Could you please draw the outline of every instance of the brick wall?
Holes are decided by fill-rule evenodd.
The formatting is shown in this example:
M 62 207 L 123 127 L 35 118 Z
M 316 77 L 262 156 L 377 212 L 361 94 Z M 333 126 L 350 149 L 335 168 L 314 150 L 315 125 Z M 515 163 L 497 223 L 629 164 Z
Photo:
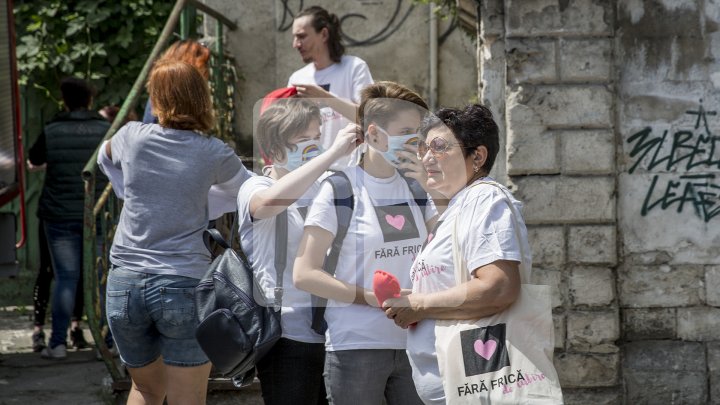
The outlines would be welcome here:
M 620 351 L 616 343 L 620 336 L 620 319 L 615 286 L 615 266 L 617 262 L 614 119 L 613 114 L 614 84 L 612 76 L 612 5 L 578 0 L 563 7 L 555 0 L 531 1 L 507 0 L 495 2 L 494 10 L 503 10 L 502 31 L 504 81 L 485 81 L 483 89 L 504 86 L 504 99 L 495 101 L 504 105 L 506 114 L 498 116 L 504 121 L 506 134 L 506 171 L 518 197 L 525 203 L 525 218 L 529 228 L 534 258 L 534 282 L 552 285 L 555 296 L 553 301 L 556 336 L 556 364 L 568 403 L 615 403 L 620 397 Z M 488 20 L 491 7 L 488 3 L 481 17 Z
M 524 204 L 533 249 L 535 282 L 553 286 L 556 339 L 556 364 L 568 404 L 687 404 L 720 403 L 720 242 L 720 180 L 720 116 L 720 69 L 715 58 L 720 49 L 720 4 L 711 0 L 666 1 L 662 0 L 482 0 L 478 35 L 481 100 L 492 107 L 504 130 L 504 158 L 494 175 L 510 184 Z

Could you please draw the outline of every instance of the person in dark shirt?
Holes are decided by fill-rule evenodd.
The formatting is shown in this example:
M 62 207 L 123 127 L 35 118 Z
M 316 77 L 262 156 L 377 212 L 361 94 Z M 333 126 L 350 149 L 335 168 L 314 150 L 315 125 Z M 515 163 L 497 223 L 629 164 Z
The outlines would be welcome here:
M 45 358 L 61 359 L 66 357 L 67 343 L 67 331 L 75 304 L 75 297 L 82 274 L 84 184 L 81 178 L 82 170 L 100 143 L 110 126 L 104 118 L 90 108 L 93 97 L 93 91 L 89 84 L 82 79 L 70 77 L 62 80 L 60 85 L 65 111 L 59 113 L 46 125 L 29 153 L 29 169 L 46 164 L 46 176 L 38 207 L 37 216 L 43 221 L 55 279 L 52 297 L 52 331 L 48 346 L 41 350 L 41 355 Z M 104 188 L 107 180 L 100 179 L 96 183 L 97 190 Z

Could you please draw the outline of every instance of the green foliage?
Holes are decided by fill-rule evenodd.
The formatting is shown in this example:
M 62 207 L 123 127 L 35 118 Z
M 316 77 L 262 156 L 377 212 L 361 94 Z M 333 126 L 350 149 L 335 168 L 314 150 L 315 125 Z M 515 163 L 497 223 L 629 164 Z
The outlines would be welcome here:
M 457 5 L 456 0 L 413 0 L 414 3 L 428 5 L 426 4 L 435 3 L 434 13 L 444 19 L 457 15 Z
M 97 90 L 95 105 L 121 104 L 143 66 L 172 8 L 172 2 L 160 0 L 16 0 L 14 10 L 17 35 L 17 54 L 20 85 L 41 91 L 48 101 L 59 104 L 59 81 L 66 76 L 76 76 L 91 81 Z

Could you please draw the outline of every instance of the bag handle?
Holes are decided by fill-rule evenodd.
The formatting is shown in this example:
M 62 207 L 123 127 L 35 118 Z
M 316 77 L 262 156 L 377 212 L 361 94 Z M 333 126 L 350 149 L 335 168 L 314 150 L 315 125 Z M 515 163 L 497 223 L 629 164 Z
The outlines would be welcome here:
M 526 251 L 520 239 L 520 226 L 517 218 L 520 215 L 508 196 L 508 192 L 495 181 L 481 180 L 476 182 L 468 187 L 473 187 L 485 184 L 493 186 L 501 191 L 502 197 L 511 210 L 511 215 L 515 237 L 519 247 L 521 256 L 520 269 L 521 283 L 526 283 L 530 280 L 524 280 L 526 272 L 522 270 L 528 266 L 524 259 L 526 258 Z M 455 218 L 452 235 L 453 247 L 453 257 L 455 280 L 458 286 L 459 285 L 470 280 L 470 276 L 467 270 L 467 267 L 460 251 L 459 246 L 458 234 L 457 230 L 460 219 L 459 211 L 455 216 Z
M 210 242 L 213 241 L 217 244 L 224 249 L 230 248 L 234 239 L 234 234 L 233 230 L 235 227 L 237 220 L 237 210 L 233 215 L 233 221 L 230 228 L 228 238 L 224 238 L 220 232 L 217 228 L 208 228 L 204 230 L 203 235 L 203 241 L 206 248 L 210 252 L 211 256 L 211 260 L 214 260 L 216 256 L 213 253 L 212 248 Z M 211 225 L 214 226 L 214 221 L 212 221 Z

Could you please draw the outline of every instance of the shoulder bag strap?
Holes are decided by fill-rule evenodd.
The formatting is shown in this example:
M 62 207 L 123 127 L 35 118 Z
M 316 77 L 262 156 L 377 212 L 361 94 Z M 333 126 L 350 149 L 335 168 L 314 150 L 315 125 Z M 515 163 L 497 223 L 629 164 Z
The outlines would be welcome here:
M 206 229 L 203 233 L 203 241 L 206 247 L 211 255 L 211 259 L 215 259 L 215 255 L 213 255 L 213 249 L 212 251 L 211 241 L 213 241 L 217 244 L 224 249 L 231 248 L 234 237 L 233 230 L 237 221 L 237 212 L 235 212 L 233 216 L 233 221 L 230 228 L 228 237 L 224 238 L 218 229 L 214 227 L 215 221 L 212 221 L 211 224 L 212 228 Z
M 521 262 L 520 268 L 521 282 L 526 284 L 530 280 L 524 280 L 524 274 L 523 267 L 529 265 L 523 261 L 526 258 L 524 246 L 520 238 L 520 228 L 518 220 L 519 213 L 509 197 L 507 191 L 496 182 L 492 181 L 480 180 L 469 187 L 474 187 L 483 184 L 491 185 L 499 189 L 503 195 L 503 199 L 510 208 L 512 215 L 513 226 L 516 239 L 520 250 Z M 458 211 L 455 216 L 452 238 L 453 244 L 453 260 L 455 271 L 455 280 L 458 285 L 465 282 L 469 281 L 470 277 L 468 272 L 459 247 L 458 232 L 458 224 L 460 220 L 459 206 Z

